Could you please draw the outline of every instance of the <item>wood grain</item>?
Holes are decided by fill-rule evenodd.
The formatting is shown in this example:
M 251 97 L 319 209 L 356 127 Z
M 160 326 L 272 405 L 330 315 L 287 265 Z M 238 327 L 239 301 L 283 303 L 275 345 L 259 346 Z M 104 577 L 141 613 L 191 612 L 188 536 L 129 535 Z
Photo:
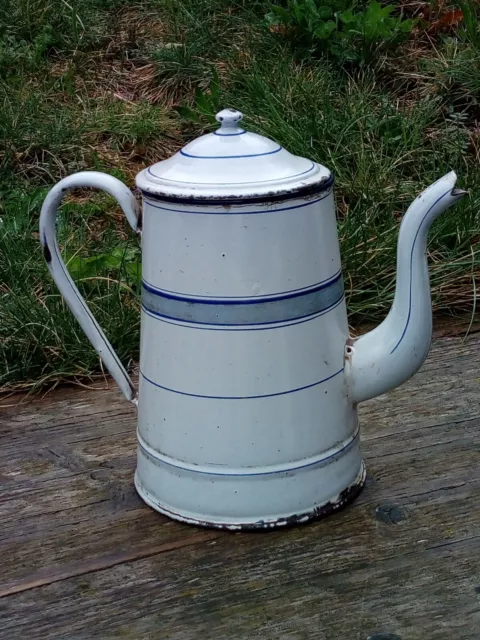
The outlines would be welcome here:
M 124 638 L 220 639 L 253 638 L 364 640 L 381 632 L 407 640 L 479 640 L 480 631 L 480 353 L 477 333 L 467 337 L 445 337 L 435 342 L 423 369 L 403 387 L 361 406 L 362 446 L 368 469 L 367 487 L 353 505 L 319 523 L 280 532 L 237 534 L 202 530 L 169 521 L 145 506 L 134 492 L 132 478 L 135 462 L 135 413 L 114 388 L 108 391 L 63 389 L 19 403 L 20 396 L 0 411 L 0 555 L 2 562 L 0 585 L 0 637 L 49 639 Z

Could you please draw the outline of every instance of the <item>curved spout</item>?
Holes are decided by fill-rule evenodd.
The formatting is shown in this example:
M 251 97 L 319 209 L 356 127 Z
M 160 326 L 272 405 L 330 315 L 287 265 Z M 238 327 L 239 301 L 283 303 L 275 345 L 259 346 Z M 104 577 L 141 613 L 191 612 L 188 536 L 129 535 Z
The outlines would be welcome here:
M 434 220 L 447 208 L 464 196 L 466 192 L 455 188 L 457 175 L 452 171 L 430 186 L 415 199 L 405 214 L 400 229 L 397 252 L 397 280 L 393 305 L 385 320 L 376 328 L 354 341 L 349 340 L 346 349 L 346 373 L 352 401 L 357 403 L 382 394 L 404 383 L 421 367 L 429 351 L 432 334 L 432 315 L 430 289 L 426 250 L 428 232 Z

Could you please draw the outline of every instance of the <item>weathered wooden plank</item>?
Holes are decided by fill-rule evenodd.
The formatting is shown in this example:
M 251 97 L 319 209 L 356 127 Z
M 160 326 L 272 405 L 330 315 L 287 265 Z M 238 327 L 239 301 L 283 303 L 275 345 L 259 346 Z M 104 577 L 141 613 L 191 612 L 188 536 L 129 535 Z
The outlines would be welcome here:
M 477 334 L 466 339 L 444 339 L 435 345 L 421 372 L 403 388 L 361 406 L 364 450 L 369 472 L 368 485 L 355 504 L 335 516 L 305 528 L 262 535 L 207 532 L 172 523 L 142 505 L 131 484 L 135 458 L 135 415 L 115 391 L 92 394 L 88 391 L 60 390 L 43 399 L 24 404 L 18 414 L 12 407 L 0 413 L 0 464 L 4 493 L 0 498 L 2 577 L 0 581 L 0 631 L 13 639 L 35 630 L 39 638 L 192 638 L 202 634 L 214 638 L 366 638 L 377 630 L 394 633 L 403 638 L 478 639 L 480 632 L 480 596 L 474 591 L 480 581 L 480 513 L 475 509 L 480 493 L 478 430 L 480 425 L 480 357 Z
M 26 518 L 4 530 L 0 542 L 0 554 L 4 559 L 2 570 L 3 592 L 18 585 L 44 579 L 42 571 L 37 577 L 38 567 L 48 567 L 48 581 L 62 580 L 66 574 L 75 575 L 88 572 L 88 562 L 92 560 L 96 567 L 111 566 L 111 549 L 128 549 L 130 554 L 143 556 L 145 548 L 185 538 L 189 540 L 200 532 L 168 521 L 142 505 L 132 489 L 132 495 L 119 504 L 110 505 L 108 497 L 96 503 L 63 510 L 56 513 Z M 374 514 L 376 507 L 380 508 L 380 517 L 384 519 L 403 517 L 403 512 L 413 500 L 418 510 L 422 504 L 425 522 L 418 520 L 414 525 L 417 529 L 428 528 L 432 514 L 427 507 L 453 501 L 443 516 L 445 523 L 455 519 L 456 528 L 467 527 L 471 519 L 469 505 L 475 492 L 480 492 L 480 479 L 471 473 L 476 467 L 465 466 L 464 451 L 449 446 L 449 454 L 452 464 L 445 474 L 438 478 L 438 468 L 434 465 L 426 472 L 422 463 L 405 468 L 405 456 L 389 457 L 387 462 L 373 460 L 369 467 L 368 487 L 357 502 L 362 508 L 360 515 L 350 508 L 342 517 L 342 526 L 360 531 L 368 514 Z M 444 539 L 445 529 L 439 525 L 435 531 L 441 538 L 435 538 L 436 543 Z M 394 514 L 389 515 L 392 502 L 395 506 Z M 126 480 L 124 491 L 128 491 L 129 482 Z M 303 535 L 316 535 L 307 531 Z
M 117 388 L 113 385 L 109 391 L 98 391 L 68 387 L 55 390 L 41 397 L 27 397 L 17 394 L 0 401 L 0 437 L 7 438 L 11 447 L 18 440 L 24 440 L 27 445 L 32 446 L 47 439 L 52 442 L 58 442 L 64 440 L 71 442 L 84 440 L 110 434 L 128 432 L 135 423 L 135 408 L 124 400 Z M 24 439 L 28 436 L 28 442 Z M 103 432 L 98 431 L 102 428 Z
M 29 488 L 23 491 L 21 500 L 12 498 L 0 504 L 0 516 L 5 524 L 0 537 L 0 554 L 6 559 L 3 564 L 4 590 L 20 588 L 22 584 L 45 580 L 43 571 L 37 576 L 37 566 L 48 567 L 47 580 L 59 580 L 69 573 L 73 575 L 88 571 L 88 561 L 93 561 L 97 567 L 110 566 L 112 546 L 118 549 L 128 548 L 132 554 L 137 548 L 140 558 L 149 545 L 155 546 L 159 540 L 167 543 L 180 538 L 197 535 L 197 530 L 171 523 L 144 506 L 136 494 L 132 484 L 134 461 L 132 456 L 126 471 L 113 464 L 111 469 L 82 473 L 42 484 L 37 499 L 28 503 Z M 480 479 L 474 475 L 479 456 L 473 456 L 471 465 L 465 463 L 464 448 L 473 444 L 480 423 L 479 419 L 473 429 L 471 423 L 456 425 L 454 434 L 450 425 L 418 430 L 410 435 L 409 441 L 403 440 L 398 443 L 391 439 L 377 439 L 368 444 L 366 451 L 369 473 L 368 489 L 359 499 L 367 511 L 373 512 L 376 506 L 414 497 L 418 503 L 437 499 L 470 501 L 471 492 L 480 485 Z M 455 516 L 458 527 L 471 518 L 463 503 Z M 361 529 L 364 515 L 359 522 L 345 512 L 344 526 Z M 102 438 L 96 445 L 99 457 L 109 444 Z M 439 478 L 437 465 L 448 458 L 444 473 Z M 426 468 L 424 461 L 433 458 L 433 463 Z M 422 457 L 415 459 L 416 450 L 422 451 Z M 83 560 L 84 568 L 78 566 L 78 558 Z M 379 450 L 375 456 L 371 450 L 375 448 Z M 74 454 L 81 460 L 81 451 Z M 85 442 L 75 446 L 85 448 Z M 63 507 L 58 509 L 60 497 Z M 28 508 L 22 508 L 25 501 Z
M 213 533 L 182 526 L 164 518 L 143 504 L 132 485 L 136 459 L 135 436 L 135 410 L 121 399 L 116 389 L 107 392 L 67 389 L 48 394 L 43 400 L 36 398 L 18 405 L 9 398 L 11 406 L 1 414 L 4 447 L 0 449 L 0 522 L 0 557 L 4 558 L 0 595 L 99 569 L 137 557 L 146 557 L 159 550 L 180 547 L 214 537 Z
M 105 553 L 101 556 L 87 557 L 80 557 L 80 560 L 70 562 L 61 567 L 49 567 L 37 571 L 26 578 L 13 580 L 0 586 L 0 599 L 43 586 L 63 581 L 73 577 L 81 576 L 129 562 L 172 551 L 220 537 L 218 533 L 210 531 L 202 534 L 197 533 L 167 542 L 155 544 L 142 548 L 136 547 L 132 549 L 120 549 L 114 552 Z M 114 541 L 109 536 L 110 548 L 115 547 Z M 37 563 L 41 560 L 37 558 Z
M 475 590 L 480 569 L 480 538 L 465 535 L 463 539 L 432 545 L 425 540 L 426 531 L 404 533 L 403 525 L 390 525 L 371 518 L 364 518 L 361 529 L 341 527 L 339 514 L 334 525 L 324 523 L 301 531 L 275 533 L 271 536 L 222 534 L 222 539 L 182 549 L 181 553 L 165 553 L 0 599 L 3 632 L 10 638 L 21 638 L 31 627 L 42 638 L 132 637 L 137 638 L 253 638 L 341 638 L 364 639 L 378 631 L 389 632 L 412 640 L 461 638 L 465 640 L 479 639 L 480 607 Z M 393 552 L 399 539 L 403 539 L 402 554 Z M 390 553 L 376 554 L 389 544 Z
M 4 490 L 0 496 L 0 515 L 7 523 L 10 516 L 29 515 L 59 511 L 58 498 L 62 499 L 61 509 L 70 508 L 80 496 L 88 502 L 96 502 L 107 497 L 106 489 L 112 489 L 112 479 L 121 479 L 121 490 L 125 484 L 123 477 L 129 485 L 135 466 L 135 437 L 132 432 L 113 441 L 110 437 L 104 437 L 85 443 L 71 444 L 67 447 L 54 444 L 45 448 L 20 450 L 5 463 L 2 484 Z

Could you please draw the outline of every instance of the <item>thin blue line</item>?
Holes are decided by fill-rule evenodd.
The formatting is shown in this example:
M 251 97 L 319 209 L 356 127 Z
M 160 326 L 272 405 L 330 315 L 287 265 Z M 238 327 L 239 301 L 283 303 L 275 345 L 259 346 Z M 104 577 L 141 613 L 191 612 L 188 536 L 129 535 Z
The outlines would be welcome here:
M 273 151 L 255 154 L 236 155 L 226 156 L 206 156 L 194 155 L 186 153 L 182 148 L 179 153 L 184 156 L 189 158 L 200 159 L 231 159 L 248 158 L 265 156 L 275 154 L 282 150 L 282 146 L 279 146 L 278 149 L 273 150 Z
M 232 133 L 226 134 L 218 133 L 217 131 L 213 132 L 213 135 L 221 137 L 231 137 L 236 136 L 243 135 L 247 133 L 245 130 L 241 130 L 243 131 L 236 133 Z
M 166 177 L 156 175 L 150 168 L 147 168 L 147 172 L 157 179 L 161 179 L 162 181 L 178 183 L 179 184 L 191 184 L 191 182 L 181 181 L 166 178 Z M 314 167 L 316 163 L 312 162 L 310 167 L 306 170 L 299 173 L 288 176 L 281 179 L 285 180 L 289 180 L 293 178 L 298 177 L 305 174 L 310 172 Z M 273 181 L 269 180 L 265 180 L 263 181 L 255 181 L 254 185 L 260 184 L 264 184 Z M 236 182 L 235 185 L 251 184 L 251 181 L 247 182 Z
M 269 296 L 282 296 L 288 294 L 293 294 L 297 293 L 308 292 L 320 285 L 327 284 L 337 279 L 341 274 L 341 269 L 328 278 L 313 284 L 307 287 L 304 287 L 271 294 L 263 294 L 256 296 L 240 297 L 242 296 L 225 296 L 221 297 L 217 296 L 206 296 L 196 297 L 193 299 L 202 301 L 203 300 L 213 299 L 218 300 L 243 300 L 255 298 L 263 298 L 267 301 L 269 300 Z M 141 282 L 146 285 L 151 291 L 153 293 L 159 292 L 161 294 L 171 294 L 174 296 L 182 296 L 185 294 L 181 294 L 172 290 L 161 289 L 152 285 L 145 280 Z M 189 300 L 194 296 L 189 296 Z
M 244 211 L 240 209 L 236 209 L 232 211 L 212 211 L 210 205 L 209 210 L 201 211 L 195 211 L 169 208 L 154 204 L 148 200 L 148 204 L 153 207 L 162 210 L 172 212 L 184 213 L 198 215 L 221 215 L 225 216 L 240 215 L 265 214 L 277 213 L 283 211 L 294 210 L 312 205 L 324 199 L 330 195 L 331 191 L 330 190 L 319 198 L 301 204 L 288 207 L 278 208 L 273 208 L 251 211 Z M 209 207 L 208 203 L 206 203 L 205 207 Z
M 312 162 L 311 166 L 306 170 L 299 173 L 288 176 L 284 178 L 281 179 L 284 180 L 289 180 L 292 178 L 298 177 L 305 174 L 310 172 L 314 168 L 315 164 L 316 163 Z M 261 184 L 267 182 L 271 182 L 267 180 L 268 181 L 263 181 L 255 182 L 255 184 Z M 235 183 L 238 184 L 242 184 L 240 183 Z
M 163 316 L 149 310 L 142 304 L 142 310 L 148 315 L 154 319 L 167 324 L 200 330 L 217 331 L 259 331 L 279 329 L 309 322 L 322 316 L 339 306 L 344 299 L 344 293 L 342 297 L 330 307 L 315 314 L 304 318 L 300 318 L 290 322 L 288 320 L 284 321 L 279 321 L 276 326 L 268 325 L 270 326 L 234 325 L 214 325 L 196 324 L 194 323 L 184 324 L 189 321 L 182 320 L 170 321 L 167 316 Z
M 317 382 L 290 390 L 269 394 L 253 396 L 212 396 L 190 393 L 177 390 L 163 386 L 151 380 L 140 370 L 141 376 L 149 383 L 163 390 L 185 396 L 205 399 L 228 400 L 235 400 L 258 399 L 274 397 L 286 395 L 309 389 L 319 385 L 332 379 L 340 374 L 344 371 L 343 366 L 339 371 Z
M 306 289 L 297 290 L 275 294 L 268 296 L 255 296 L 242 298 L 238 297 L 225 298 L 209 296 L 210 297 L 190 296 L 174 292 L 167 292 L 157 289 L 144 280 L 142 280 L 142 284 L 145 289 L 156 296 L 191 303 L 198 303 L 214 305 L 231 305 L 260 304 L 263 302 L 272 302 L 286 300 L 311 294 L 325 289 L 339 281 L 341 277 L 341 270 L 337 274 L 330 279 Z
M 224 473 L 212 472 L 194 469 L 175 464 L 151 455 L 148 450 L 139 443 L 144 452 L 149 456 L 154 458 L 155 461 L 168 466 L 190 472 L 205 475 L 228 477 L 246 477 L 261 476 L 277 474 L 289 473 L 297 470 L 304 469 L 318 465 L 323 464 L 342 453 L 346 450 L 354 445 L 358 441 L 360 433 L 359 428 L 352 439 L 340 449 L 331 455 L 316 461 L 294 467 L 264 472 L 250 473 Z
M 246 300 L 254 298 L 265 298 L 265 302 L 269 300 L 269 296 L 282 296 L 288 294 L 293 294 L 297 293 L 308 292 L 320 285 L 337 279 L 341 274 L 341 270 L 340 270 L 330 277 L 306 287 L 268 294 L 263 294 L 256 296 L 243 297 L 239 296 L 225 296 L 221 297 L 215 296 L 204 296 L 193 299 L 202 301 L 210 299 L 221 300 Z M 153 293 L 159 292 L 161 294 L 171 294 L 174 296 L 180 295 L 180 296 L 184 295 L 172 290 L 162 289 L 155 287 L 143 279 L 142 283 L 146 285 L 151 291 Z
M 413 254 L 417 238 L 424 221 L 430 212 L 437 203 L 447 195 L 451 193 L 451 189 L 450 189 L 437 199 L 431 206 L 425 214 L 417 230 L 412 246 L 410 258 L 410 269 L 409 292 L 409 309 L 406 324 L 401 336 L 399 340 L 395 346 L 390 353 L 391 354 L 396 350 L 402 341 L 406 333 L 410 320 L 411 315 L 412 299 L 412 272 Z

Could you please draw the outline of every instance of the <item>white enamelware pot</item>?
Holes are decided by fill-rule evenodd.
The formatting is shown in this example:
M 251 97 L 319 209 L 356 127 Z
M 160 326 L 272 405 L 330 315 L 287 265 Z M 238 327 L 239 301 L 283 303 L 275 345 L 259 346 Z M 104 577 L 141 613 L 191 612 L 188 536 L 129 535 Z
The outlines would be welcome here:
M 220 128 L 187 144 L 172 157 L 142 171 L 135 180 L 144 197 L 142 214 L 132 193 L 116 178 L 97 172 L 80 172 L 62 180 L 49 192 L 42 209 L 40 224 L 41 241 L 50 272 L 69 306 L 126 397 L 138 406 L 138 461 L 134 484 L 144 501 L 159 512 L 188 523 L 231 529 L 262 529 L 299 523 L 329 514 L 355 498 L 365 482 L 365 469 L 360 452 L 357 404 L 401 384 L 416 372 L 427 356 L 433 327 L 425 251 L 429 226 L 441 212 L 465 193 L 455 187 L 456 176 L 452 171 L 422 193 L 409 208 L 400 228 L 397 287 L 392 308 L 383 324 L 355 341 L 349 335 L 333 194 L 333 176 L 326 167 L 291 154 L 278 143 L 240 128 L 241 113 L 228 109 L 217 114 Z M 142 242 L 142 290 L 140 376 L 138 392 L 66 271 L 55 236 L 55 214 L 65 192 L 78 187 L 101 188 L 116 198 Z

